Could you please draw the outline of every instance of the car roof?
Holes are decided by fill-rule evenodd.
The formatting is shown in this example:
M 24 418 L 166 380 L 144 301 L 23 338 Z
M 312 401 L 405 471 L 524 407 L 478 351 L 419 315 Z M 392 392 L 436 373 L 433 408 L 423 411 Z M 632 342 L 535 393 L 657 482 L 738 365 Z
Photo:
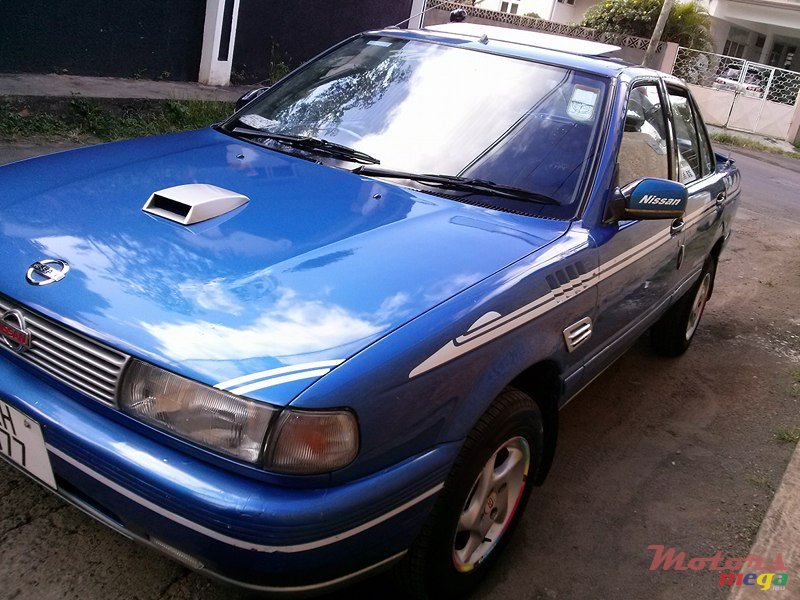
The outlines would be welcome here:
M 471 23 L 448 23 L 426 27 L 426 31 L 441 32 L 476 38 L 485 36 L 491 40 L 503 41 L 526 46 L 542 48 L 547 48 L 584 56 L 607 56 L 622 49 L 618 46 L 530 30 L 508 28 Z
M 368 32 L 374 35 L 384 35 L 431 42 L 474 50 L 534 60 L 609 77 L 616 77 L 626 71 L 631 77 L 648 76 L 664 77 L 664 73 L 625 62 L 610 55 L 620 50 L 620 47 L 587 40 L 532 31 L 492 26 L 475 23 L 450 23 L 443 25 L 429 26 L 419 30 L 411 30 L 392 28 Z

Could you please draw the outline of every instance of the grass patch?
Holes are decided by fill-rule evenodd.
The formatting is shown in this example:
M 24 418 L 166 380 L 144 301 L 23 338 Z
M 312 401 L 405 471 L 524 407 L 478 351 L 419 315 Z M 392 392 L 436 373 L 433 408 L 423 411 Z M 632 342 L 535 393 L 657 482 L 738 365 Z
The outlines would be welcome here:
M 172 100 L 150 103 L 137 108 L 125 107 L 109 107 L 96 102 L 80 98 L 72 98 L 68 103 L 65 110 L 56 112 L 34 112 L 27 108 L 8 104 L 0 105 L 0 137 L 11 139 L 26 138 L 32 136 L 45 136 L 75 138 L 90 136 L 104 141 L 108 141 L 168 133 L 201 128 L 225 118 L 233 112 L 233 104 L 225 102 L 190 100 Z
M 797 150 L 789 152 L 773 147 L 752 139 L 743 136 L 739 136 L 726 133 L 713 133 L 709 136 L 716 142 L 727 145 L 756 151 L 782 155 L 800 159 L 800 151 Z
M 793 398 L 800 399 L 800 369 L 792 369 L 789 373 L 792 379 L 792 383 L 789 386 L 789 395 Z
M 770 480 L 765 477 L 761 476 L 751 476 L 748 480 L 752 485 L 758 488 L 764 489 L 770 492 L 774 493 L 774 488 Z
M 791 381 L 789 393 L 794 398 L 800 398 L 800 368 L 796 368 L 791 370 L 790 371 Z
M 790 428 L 782 429 L 775 434 L 775 439 L 780 443 L 792 444 L 796 445 L 796 444 L 800 443 L 800 427 L 792 427 Z

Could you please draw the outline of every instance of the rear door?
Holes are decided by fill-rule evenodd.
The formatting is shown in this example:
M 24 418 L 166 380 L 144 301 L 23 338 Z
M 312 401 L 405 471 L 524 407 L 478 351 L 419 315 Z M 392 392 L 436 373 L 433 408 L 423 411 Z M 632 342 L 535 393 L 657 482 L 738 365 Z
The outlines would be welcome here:
M 687 186 L 689 197 L 684 220 L 684 254 L 681 272 L 686 277 L 692 275 L 702 266 L 719 234 L 721 211 L 717 208 L 725 202 L 724 173 L 718 173 L 709 139 L 695 104 L 688 90 L 680 86 L 670 84 L 666 86 L 676 141 L 675 147 L 679 180 Z

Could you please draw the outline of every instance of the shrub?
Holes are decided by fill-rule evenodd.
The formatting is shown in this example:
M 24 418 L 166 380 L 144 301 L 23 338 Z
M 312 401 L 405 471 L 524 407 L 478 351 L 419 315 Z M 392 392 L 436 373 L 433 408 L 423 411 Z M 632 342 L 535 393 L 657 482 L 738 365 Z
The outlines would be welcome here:
M 581 25 L 606 32 L 619 33 L 647 38 L 651 36 L 663 4 L 662 0 L 605 0 L 588 10 Z M 675 42 L 682 46 L 702 50 L 712 49 L 710 30 L 711 18 L 706 9 L 695 1 L 691 0 L 686 2 L 676 2 L 671 9 L 662 40 Z

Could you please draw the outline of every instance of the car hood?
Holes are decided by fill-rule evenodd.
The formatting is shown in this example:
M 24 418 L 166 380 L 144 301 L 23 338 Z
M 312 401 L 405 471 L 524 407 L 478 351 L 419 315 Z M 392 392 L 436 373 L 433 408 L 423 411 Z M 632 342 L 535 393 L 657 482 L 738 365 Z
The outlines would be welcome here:
M 0 167 L 0 294 L 128 353 L 212 385 L 264 371 L 286 373 L 323 363 L 330 368 L 409 320 L 560 236 L 568 223 L 502 213 L 414 191 L 249 144 L 211 129 L 90 147 Z M 249 197 L 249 203 L 225 215 L 186 227 L 141 211 L 152 192 L 187 183 L 208 183 Z M 25 274 L 32 262 L 57 258 L 70 264 L 68 276 L 56 283 L 39 287 L 27 284 Z M 284 383 L 262 387 L 249 395 L 285 405 L 315 379 L 283 377 Z

